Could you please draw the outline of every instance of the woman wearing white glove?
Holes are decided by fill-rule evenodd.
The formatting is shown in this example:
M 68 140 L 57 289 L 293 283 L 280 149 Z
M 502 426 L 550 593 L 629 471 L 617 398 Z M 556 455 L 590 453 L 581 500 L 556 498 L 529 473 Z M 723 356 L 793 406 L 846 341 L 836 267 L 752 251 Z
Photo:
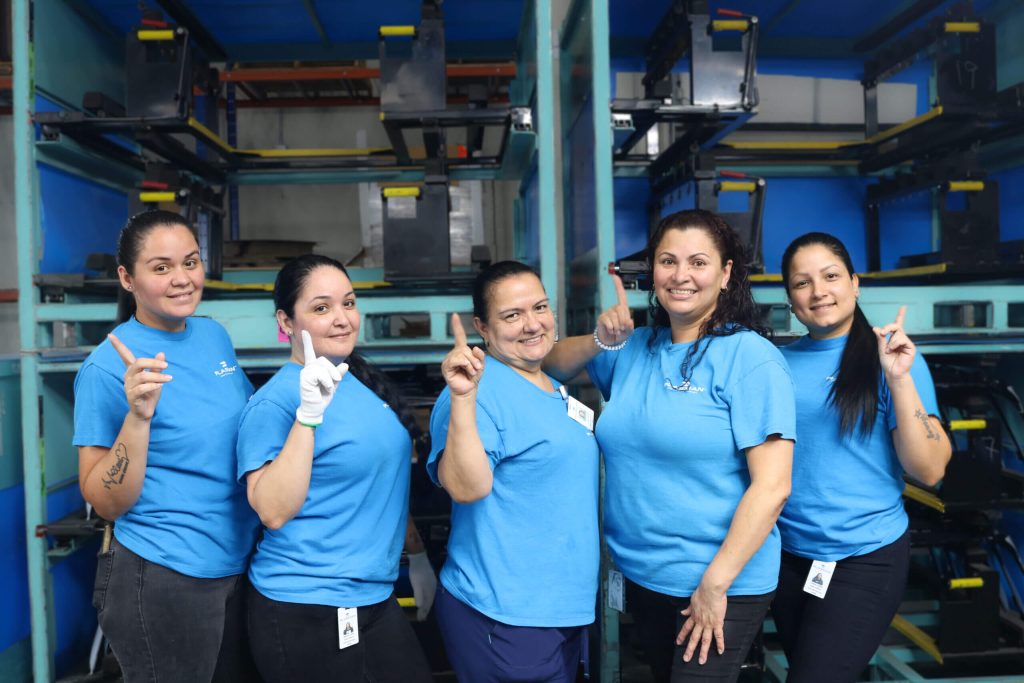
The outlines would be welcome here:
M 406 618 L 392 595 L 407 521 L 412 439 L 420 433 L 385 377 L 353 352 L 361 323 L 353 287 L 342 264 L 325 256 L 307 255 L 286 264 L 276 278 L 274 294 L 278 325 L 291 337 L 291 360 L 255 394 L 242 414 L 238 444 L 238 478 L 246 484 L 249 502 L 267 528 L 250 565 L 249 625 L 252 648 L 260 673 L 269 683 L 293 681 L 428 683 L 431 679 L 426 661 Z

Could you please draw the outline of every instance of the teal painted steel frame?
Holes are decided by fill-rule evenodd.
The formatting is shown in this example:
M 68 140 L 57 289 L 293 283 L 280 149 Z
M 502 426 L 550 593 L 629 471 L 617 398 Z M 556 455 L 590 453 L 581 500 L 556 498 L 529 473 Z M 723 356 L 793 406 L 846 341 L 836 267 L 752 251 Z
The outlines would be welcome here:
M 47 558 L 47 540 L 36 536 L 36 526 L 46 523 L 46 484 L 39 402 L 41 383 L 38 371 L 39 353 L 36 342 L 35 289 L 33 279 L 37 269 L 37 241 L 39 230 L 37 207 L 38 183 L 35 155 L 35 132 L 32 123 L 35 102 L 32 45 L 30 41 L 31 0 L 12 0 L 13 117 L 14 183 L 19 296 L 18 309 L 20 332 L 23 465 L 30 610 L 32 629 L 32 661 L 33 679 L 40 683 L 54 680 L 51 655 L 55 629 L 52 607 L 52 587 Z
M 534 14 L 537 80 L 536 87 L 536 115 L 534 126 L 537 133 L 538 198 L 540 273 L 542 282 L 550 300 L 555 302 L 562 301 L 562 280 L 559 276 L 559 263 L 562 259 L 561 239 L 558 230 L 557 214 L 561 209 L 556 204 L 555 181 L 556 162 L 555 147 L 557 143 L 554 109 L 555 85 L 553 54 L 551 0 L 533 0 L 524 11 L 528 11 L 532 7 Z

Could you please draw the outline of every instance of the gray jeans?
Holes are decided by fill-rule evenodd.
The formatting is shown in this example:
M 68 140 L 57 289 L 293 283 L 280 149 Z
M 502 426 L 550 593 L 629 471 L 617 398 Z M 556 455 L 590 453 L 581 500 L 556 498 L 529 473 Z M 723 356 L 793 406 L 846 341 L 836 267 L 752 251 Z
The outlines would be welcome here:
M 190 577 L 142 558 L 120 544 L 115 537 L 108 552 L 99 555 L 93 602 L 100 624 L 122 669 L 125 683 L 200 683 L 259 680 L 252 666 L 245 630 L 245 595 L 247 582 L 245 574 L 215 579 Z

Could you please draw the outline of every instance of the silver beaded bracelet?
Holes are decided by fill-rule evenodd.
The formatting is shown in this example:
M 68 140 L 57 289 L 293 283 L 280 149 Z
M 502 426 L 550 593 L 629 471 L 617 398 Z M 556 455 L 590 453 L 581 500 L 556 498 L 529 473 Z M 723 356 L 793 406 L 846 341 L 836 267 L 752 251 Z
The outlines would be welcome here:
M 593 334 L 594 341 L 598 348 L 604 351 L 617 351 L 623 349 L 629 341 L 629 337 L 617 344 L 613 345 L 607 345 L 600 340 L 597 327 L 595 327 Z

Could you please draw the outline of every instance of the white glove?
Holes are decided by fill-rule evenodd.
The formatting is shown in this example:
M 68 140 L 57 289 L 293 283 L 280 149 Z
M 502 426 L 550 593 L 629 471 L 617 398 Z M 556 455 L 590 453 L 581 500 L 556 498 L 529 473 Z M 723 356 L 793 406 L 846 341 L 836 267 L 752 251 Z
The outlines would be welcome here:
M 408 555 L 409 565 L 409 577 L 417 607 L 417 621 L 425 621 L 434 601 L 437 585 L 437 578 L 426 552 L 422 552 Z
M 310 335 L 307 330 L 301 330 L 304 354 L 304 366 L 300 373 L 299 381 L 300 405 L 296 412 L 296 418 L 302 425 L 315 426 L 322 424 L 324 413 L 332 398 L 338 385 L 348 370 L 347 362 L 336 366 L 325 357 L 316 357 Z

